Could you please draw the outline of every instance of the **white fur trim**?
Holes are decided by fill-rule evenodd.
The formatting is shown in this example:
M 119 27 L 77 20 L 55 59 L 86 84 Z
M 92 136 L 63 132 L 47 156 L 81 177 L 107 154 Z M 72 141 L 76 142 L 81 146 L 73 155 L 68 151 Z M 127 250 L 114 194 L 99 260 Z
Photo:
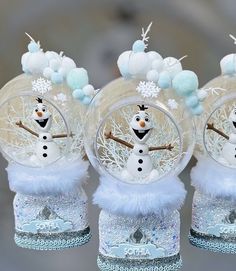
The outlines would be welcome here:
M 221 165 L 212 159 L 206 157 L 200 156 L 199 155 L 197 165 L 191 170 L 192 185 L 203 193 L 207 194 L 213 197 L 217 197 L 231 199 L 229 198 L 236 200 L 236 169 L 230 168 L 224 167 L 226 166 Z
M 94 195 L 94 203 L 99 205 L 101 208 L 118 215 L 133 216 L 152 214 L 153 213 L 159 215 L 165 215 L 166 213 L 180 208 L 184 201 L 186 193 L 184 186 L 178 177 L 173 177 L 165 178 L 157 182 L 148 184 L 132 184 L 119 181 L 114 178 L 106 176 L 102 176 L 100 179 L 100 184 Z
M 72 162 L 66 161 L 60 161 L 50 166 L 42 168 L 34 168 L 28 167 L 13 163 L 8 165 L 7 169 L 10 189 L 15 192 L 31 195 L 52 195 L 65 194 L 72 191 L 80 186 L 87 177 L 87 171 L 89 163 L 80 159 Z

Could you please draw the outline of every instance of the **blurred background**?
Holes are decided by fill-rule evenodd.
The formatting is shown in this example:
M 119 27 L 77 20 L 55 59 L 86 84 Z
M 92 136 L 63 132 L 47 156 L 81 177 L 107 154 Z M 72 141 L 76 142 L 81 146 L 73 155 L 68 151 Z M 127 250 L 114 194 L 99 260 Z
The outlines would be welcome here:
M 98 1 L 86 0 L 0 0 L 0 79 L 1 85 L 21 73 L 20 57 L 26 50 L 28 39 L 24 33 L 28 32 L 37 40 L 41 40 L 41 45 L 45 50 L 64 51 L 66 55 L 73 58 L 79 66 L 86 68 L 89 72 L 91 83 L 98 88 L 119 76 L 116 66 L 116 60 L 120 53 L 131 48 L 133 41 L 139 38 L 142 26 L 146 27 L 153 20 L 149 49 L 154 49 L 164 56 L 173 56 L 179 58 L 185 55 L 190 56 L 183 60 L 184 67 L 194 71 L 199 75 L 201 86 L 220 73 L 219 61 L 226 54 L 235 52 L 235 45 L 228 35 L 230 33 L 236 35 L 236 0 L 180 0 L 176 1 L 166 0 L 138 0 L 134 1 L 124 0 L 102 0 Z M 5 168 L 7 164 L 3 157 L 0 161 L 1 180 L 0 185 L 0 234 L 0 271 L 57 271 L 97 271 L 96 260 L 98 249 L 98 221 L 99 209 L 91 204 L 92 195 L 98 184 L 98 177 L 91 168 L 91 177 L 85 188 L 90 199 L 89 214 L 93 237 L 90 243 L 81 248 L 55 252 L 38 252 L 17 248 L 14 243 L 14 222 L 12 204 L 14 194 L 9 191 Z M 190 185 L 189 174 L 190 168 L 194 163 L 194 159 L 181 175 L 188 191 L 187 201 L 182 211 L 181 253 L 184 261 L 183 271 L 197 271 L 201 270 L 218 271 L 235 271 L 236 261 L 235 256 L 216 254 L 200 250 L 190 246 L 187 239 L 191 218 L 191 204 L 193 189 Z

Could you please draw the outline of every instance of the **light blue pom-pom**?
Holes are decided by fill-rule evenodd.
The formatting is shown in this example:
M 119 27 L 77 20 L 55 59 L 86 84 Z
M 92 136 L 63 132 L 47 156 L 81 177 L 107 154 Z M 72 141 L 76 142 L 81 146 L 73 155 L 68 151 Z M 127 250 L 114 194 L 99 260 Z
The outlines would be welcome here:
M 136 40 L 133 44 L 132 49 L 132 51 L 136 53 L 137 52 L 144 52 L 146 46 L 145 45 L 144 41 L 140 40 Z
M 73 97 L 76 99 L 83 100 L 83 99 L 85 96 L 84 91 L 81 89 L 75 89 L 72 93 Z
M 199 103 L 197 106 L 190 109 L 192 114 L 195 115 L 201 115 L 203 112 L 203 108 L 201 104 Z
M 55 84 L 61 84 L 63 81 L 63 77 L 60 73 L 56 72 L 53 72 L 51 76 L 51 81 Z
M 81 89 L 86 85 L 89 83 L 88 75 L 86 70 L 83 68 L 74 68 L 76 69 L 72 69 L 67 76 L 67 83 L 71 89 Z
M 83 104 L 86 105 L 90 104 L 90 103 L 92 99 L 90 96 L 85 96 L 82 101 Z
M 192 92 L 197 90 L 199 84 L 197 75 L 193 72 L 188 70 L 184 70 L 184 71 L 179 72 L 174 78 L 172 82 L 173 86 L 173 87 L 176 91 L 178 95 L 183 96 L 187 96 L 191 95 Z
M 194 95 L 191 95 L 187 97 L 186 96 L 185 103 L 188 108 L 189 107 L 195 107 L 199 104 L 199 100 L 197 96 L 193 94 Z
M 28 51 L 32 53 L 37 52 L 40 50 L 40 45 L 37 43 L 33 41 L 31 41 L 28 45 Z
M 158 82 L 158 86 L 163 89 L 165 89 L 170 88 L 172 84 L 170 74 L 166 71 L 162 72 L 161 72 L 159 76 Z

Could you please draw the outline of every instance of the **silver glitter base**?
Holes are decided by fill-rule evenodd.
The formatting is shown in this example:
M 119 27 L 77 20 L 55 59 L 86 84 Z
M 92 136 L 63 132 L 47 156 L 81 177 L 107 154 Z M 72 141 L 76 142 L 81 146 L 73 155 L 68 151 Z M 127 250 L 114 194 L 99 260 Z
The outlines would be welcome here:
M 52 234 L 46 234 L 38 233 L 36 234 L 21 232 L 16 231 L 15 236 L 15 243 L 20 247 L 29 249 L 40 250 L 58 250 L 70 248 L 77 247 L 81 246 L 86 243 L 91 239 L 91 234 L 90 229 L 88 226 L 87 228 L 81 231 L 73 232 L 68 232 Z
M 150 260 L 143 259 L 137 260 L 139 259 L 132 259 L 118 258 L 108 257 L 101 254 L 99 254 L 97 262 L 98 266 L 101 271 L 173 271 L 178 270 L 180 269 L 182 265 L 182 261 L 179 254 L 173 256 L 162 258 L 158 258 Z
M 194 246 L 199 248 L 204 249 L 215 252 L 227 253 L 232 254 L 236 254 L 236 239 L 227 239 L 220 237 L 216 237 L 212 235 L 208 235 L 200 233 L 192 229 L 190 230 L 189 239 L 190 243 Z

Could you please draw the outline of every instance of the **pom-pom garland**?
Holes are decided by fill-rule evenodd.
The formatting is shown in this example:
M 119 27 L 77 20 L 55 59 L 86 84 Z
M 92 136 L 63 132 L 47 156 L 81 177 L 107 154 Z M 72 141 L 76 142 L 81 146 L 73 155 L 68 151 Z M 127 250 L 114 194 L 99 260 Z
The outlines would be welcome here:
M 93 86 L 89 84 L 89 80 L 87 72 L 84 68 L 78 68 L 75 63 L 72 59 L 64 55 L 63 52 L 57 53 L 53 51 L 48 51 L 44 52 L 40 45 L 40 41 L 36 42 L 30 35 L 26 34 L 30 39 L 28 46 L 28 51 L 23 55 L 21 59 L 22 69 L 24 73 L 41 76 L 43 76 L 50 81 L 55 84 L 60 84 L 66 82 L 73 91 L 73 98 L 80 100 L 83 104 L 88 105 L 92 99 L 95 94 L 95 91 Z
M 187 56 L 177 59 L 173 57 L 168 57 L 164 58 L 158 53 L 154 51 L 146 52 L 145 51 L 147 44 L 144 43 L 148 41 L 147 33 L 150 31 L 151 23 L 145 33 L 142 29 L 142 40 L 137 40 L 133 43 L 132 50 L 123 52 L 119 57 L 117 63 L 121 74 L 125 79 L 136 78 L 153 82 L 160 88 L 164 90 L 166 89 L 173 88 L 179 96 L 183 97 L 185 101 L 185 105 L 189 108 L 191 113 L 195 115 L 199 115 L 202 113 L 203 109 L 200 103 L 205 97 L 199 93 L 198 88 L 199 85 L 197 76 L 194 72 L 182 69 L 181 60 Z

